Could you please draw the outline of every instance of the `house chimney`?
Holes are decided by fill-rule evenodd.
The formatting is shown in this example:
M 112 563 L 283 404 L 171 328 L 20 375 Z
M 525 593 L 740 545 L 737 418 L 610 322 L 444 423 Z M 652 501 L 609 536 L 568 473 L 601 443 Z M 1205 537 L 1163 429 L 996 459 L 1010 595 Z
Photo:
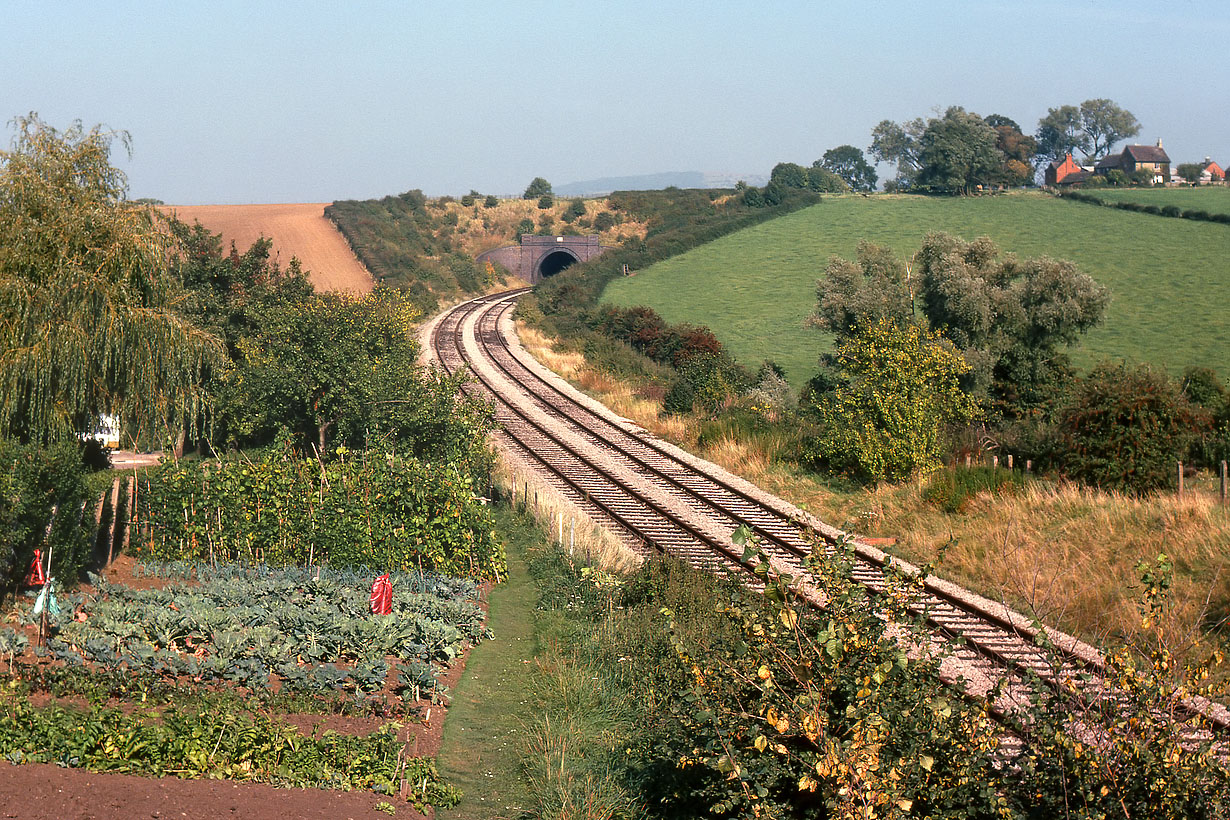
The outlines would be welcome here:
M 1163 148 L 1163 143 L 1161 138 L 1160 137 L 1157 141 L 1157 147 L 1159 148 Z

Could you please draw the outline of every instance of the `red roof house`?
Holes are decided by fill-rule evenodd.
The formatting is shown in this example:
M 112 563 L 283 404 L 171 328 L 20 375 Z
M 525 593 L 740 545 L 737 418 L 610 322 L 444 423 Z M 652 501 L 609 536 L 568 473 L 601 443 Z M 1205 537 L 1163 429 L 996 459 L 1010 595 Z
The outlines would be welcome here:
M 1083 181 L 1089 177 L 1090 173 L 1076 164 L 1070 152 L 1062 162 L 1051 162 L 1044 171 L 1044 183 L 1049 186 L 1060 185 L 1069 185 Z

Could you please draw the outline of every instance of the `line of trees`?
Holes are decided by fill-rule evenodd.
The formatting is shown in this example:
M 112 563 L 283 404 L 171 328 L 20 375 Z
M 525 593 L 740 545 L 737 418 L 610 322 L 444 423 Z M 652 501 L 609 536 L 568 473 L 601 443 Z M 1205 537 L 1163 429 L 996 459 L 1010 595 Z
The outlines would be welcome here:
M 969 194 L 980 186 L 1017 186 L 1031 183 L 1037 169 L 1052 161 L 1061 161 L 1068 153 L 1082 153 L 1092 160 L 1108 155 L 1115 144 L 1138 134 L 1141 127 L 1133 114 L 1109 99 L 1101 98 L 1049 109 L 1033 136 L 1025 134 L 1017 122 L 999 113 L 982 117 L 959 106 L 949 107 L 942 115 L 899 122 L 883 120 L 873 128 L 869 153 L 876 161 L 895 165 L 895 177 L 885 186 L 890 190 L 909 190 L 947 194 Z

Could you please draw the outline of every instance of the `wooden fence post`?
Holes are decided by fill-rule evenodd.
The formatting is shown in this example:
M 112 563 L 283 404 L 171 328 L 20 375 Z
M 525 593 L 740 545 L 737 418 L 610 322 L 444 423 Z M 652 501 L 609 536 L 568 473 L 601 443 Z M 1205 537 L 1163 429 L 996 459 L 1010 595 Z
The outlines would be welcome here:
M 113 482 L 111 494 L 111 508 L 112 512 L 111 521 L 111 530 L 108 539 L 108 545 L 107 564 L 108 566 L 113 562 L 115 544 L 117 536 L 119 532 L 120 521 L 119 508 L 120 479 L 116 478 Z
M 1223 510 L 1227 504 L 1227 483 L 1228 479 L 1227 464 L 1227 460 L 1222 460 L 1220 464 L 1220 499 Z
M 1184 486 L 1183 465 L 1181 461 L 1177 461 L 1177 496 L 1179 500 L 1182 500 L 1184 492 Z

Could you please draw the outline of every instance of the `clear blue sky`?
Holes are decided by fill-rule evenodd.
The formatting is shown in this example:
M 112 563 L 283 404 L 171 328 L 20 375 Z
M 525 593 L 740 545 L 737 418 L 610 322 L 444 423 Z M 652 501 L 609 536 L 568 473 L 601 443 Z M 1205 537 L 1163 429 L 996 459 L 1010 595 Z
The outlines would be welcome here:
M 410 2 L 22 2 L 7 0 L 0 16 L 0 120 L 33 111 L 58 128 L 76 120 L 130 131 L 134 157 L 116 159 L 129 175 L 130 194 L 180 204 L 313 201 L 380 196 L 419 187 L 429 194 L 519 193 L 535 175 L 559 184 L 600 177 L 688 170 L 764 175 L 779 160 L 808 164 L 836 145 L 868 146 L 870 129 L 882 119 L 905 120 L 952 105 L 1012 117 L 1030 134 L 1048 107 L 1108 96 L 1138 116 L 1143 144 L 1161 138 L 1175 163 L 1211 157 L 1230 165 L 1230 8 L 1224 0 L 1072 0 L 1068 2 L 985 0 L 823 0 L 819 2 Z

